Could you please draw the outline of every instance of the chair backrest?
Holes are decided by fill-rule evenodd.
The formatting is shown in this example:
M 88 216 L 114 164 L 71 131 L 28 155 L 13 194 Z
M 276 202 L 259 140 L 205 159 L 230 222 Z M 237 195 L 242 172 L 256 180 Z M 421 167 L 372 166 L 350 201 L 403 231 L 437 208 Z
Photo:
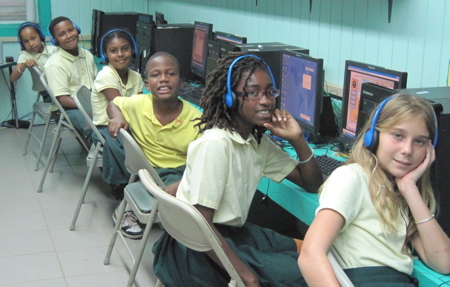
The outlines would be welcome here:
M 61 114 L 61 117 L 64 117 L 64 120 L 68 121 L 70 124 L 71 126 L 72 124 L 64 109 L 56 98 L 51 90 L 50 90 L 45 72 L 42 72 L 40 76 L 41 82 L 45 89 L 48 93 L 52 99 L 53 104 L 56 106 Z
M 40 77 L 41 75 L 41 71 L 35 66 L 32 67 L 28 69 L 30 72 L 32 79 L 32 90 L 37 92 L 46 91 L 46 89 L 42 82 Z
M 224 267 L 233 280 L 237 283 L 237 286 L 245 286 L 224 251 L 217 237 L 206 220 L 198 210 L 193 206 L 170 195 L 164 191 L 157 185 L 148 171 L 143 169 L 139 171 L 139 176 L 146 189 L 155 197 L 158 203 L 158 215 L 165 230 L 176 240 L 180 243 L 191 249 L 202 252 L 213 250 L 216 254 Z
M 75 102 L 78 108 L 85 118 L 85 122 L 88 128 L 92 130 L 103 145 L 105 144 L 105 140 L 103 136 L 96 127 L 93 122 L 93 113 L 91 99 L 91 91 L 85 86 L 83 85 L 78 87 L 73 96 Z
M 130 133 L 124 129 L 120 129 L 120 134 L 122 138 L 125 152 L 125 165 L 128 171 L 131 173 L 132 177 L 138 174 L 139 170 L 144 169 L 149 171 L 157 183 L 161 188 L 165 190 L 165 186 L 163 182 L 147 158 L 140 147 Z

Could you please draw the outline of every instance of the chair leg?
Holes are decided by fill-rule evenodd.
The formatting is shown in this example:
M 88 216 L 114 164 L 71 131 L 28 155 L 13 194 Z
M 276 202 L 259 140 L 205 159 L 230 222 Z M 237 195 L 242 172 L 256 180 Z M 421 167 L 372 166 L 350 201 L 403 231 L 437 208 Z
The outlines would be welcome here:
M 116 223 L 115 225 L 113 234 L 112 234 L 108 250 L 104 259 L 104 265 L 108 265 L 110 263 L 110 259 L 112 251 L 114 247 L 117 236 L 120 231 L 120 227 L 121 221 L 122 220 L 126 205 L 126 199 L 123 199 L 120 204 L 119 209 L 119 213 L 117 217 L 116 218 Z
M 62 138 L 58 136 L 58 139 L 55 150 L 55 155 L 52 159 L 52 161 L 50 165 L 49 173 L 53 173 L 54 167 L 60 147 L 61 146 Z
M 129 278 L 127 286 L 132 287 L 144 252 L 152 226 L 156 216 L 157 210 L 157 202 L 155 199 L 149 219 L 145 228 L 145 230 L 142 238 L 137 253 L 137 255 L 133 263 L 133 266 L 130 272 Z
M 90 181 L 94 168 L 96 165 L 96 161 L 99 151 L 97 147 L 93 153 L 93 157 L 90 165 L 85 179 L 77 206 L 70 226 L 70 230 L 72 231 L 75 229 L 75 225 L 82 205 L 84 202 Z
M 43 152 L 45 141 L 47 136 L 50 123 L 51 119 L 50 115 L 49 117 L 46 121 L 46 122 L 43 135 L 41 140 L 40 143 L 40 148 L 39 152 L 34 169 L 36 172 L 38 169 L 41 157 Z M 30 128 L 31 130 L 31 127 Z
M 35 113 L 33 110 L 31 119 L 30 123 L 30 126 L 27 135 L 27 139 L 25 143 L 24 149 L 22 154 L 24 157 L 27 153 L 27 150 L 31 134 L 34 122 L 35 117 Z
M 60 133 L 60 129 L 59 131 L 60 126 L 58 126 L 55 134 L 54 137 L 50 150 L 47 160 L 41 179 L 37 192 L 40 193 L 42 192 L 43 185 L 50 167 L 55 159 L 57 154 L 58 150 L 56 149 L 57 143 L 60 139 L 59 137 Z

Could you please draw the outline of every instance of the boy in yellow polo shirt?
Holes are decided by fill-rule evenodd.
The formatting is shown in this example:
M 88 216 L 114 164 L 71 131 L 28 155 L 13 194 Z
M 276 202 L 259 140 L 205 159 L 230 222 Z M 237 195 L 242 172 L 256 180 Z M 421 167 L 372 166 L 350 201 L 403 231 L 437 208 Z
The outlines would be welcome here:
M 151 91 L 151 94 L 141 94 L 130 97 L 117 97 L 108 104 L 107 111 L 109 118 L 109 130 L 112 137 L 116 137 L 121 128 L 130 129 L 133 136 L 150 162 L 154 166 L 166 185 L 168 193 L 175 194 L 184 171 L 186 162 L 188 144 L 199 137 L 199 129 L 194 127 L 201 115 L 200 111 L 186 101 L 178 98 L 179 91 L 183 84 L 180 75 L 180 70 L 178 60 L 170 54 L 165 52 L 159 52 L 150 57 L 146 66 L 145 79 L 146 88 Z M 128 238 L 138 238 L 142 236 L 142 231 L 137 223 L 137 218 L 128 212 L 122 223 L 122 230 Z

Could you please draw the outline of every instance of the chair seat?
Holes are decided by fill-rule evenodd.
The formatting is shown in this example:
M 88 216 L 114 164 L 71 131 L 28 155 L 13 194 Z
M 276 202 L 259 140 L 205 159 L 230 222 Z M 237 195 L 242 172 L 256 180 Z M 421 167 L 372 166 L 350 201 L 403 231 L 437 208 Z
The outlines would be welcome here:
M 35 102 L 33 105 L 33 111 L 40 117 L 45 120 L 51 115 L 51 103 L 41 102 Z
M 152 207 L 156 199 L 148 192 L 142 183 L 143 182 L 133 182 L 135 183 L 128 184 L 125 188 L 128 193 L 133 200 L 141 211 L 141 212 L 145 213 L 149 213 L 152 211 Z
M 103 148 L 99 146 L 99 150 L 95 159 L 94 158 L 94 153 L 96 152 L 97 146 L 94 144 L 92 144 L 90 149 L 86 158 L 86 162 L 87 166 L 90 166 L 92 161 L 95 160 L 95 167 L 102 167 L 103 165 L 103 160 L 102 162 L 103 157 L 102 156 Z

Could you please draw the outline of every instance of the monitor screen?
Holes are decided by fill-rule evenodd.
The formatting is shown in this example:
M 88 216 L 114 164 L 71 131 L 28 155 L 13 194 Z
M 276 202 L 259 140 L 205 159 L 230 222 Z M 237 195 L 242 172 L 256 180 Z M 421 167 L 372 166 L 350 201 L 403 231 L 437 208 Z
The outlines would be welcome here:
M 396 71 L 385 68 L 364 63 L 347 60 L 345 66 L 345 72 L 343 90 L 342 122 L 342 126 L 340 138 L 340 148 L 342 151 L 346 151 L 350 150 L 357 136 L 357 129 L 358 115 L 360 107 L 360 99 L 362 83 L 369 82 L 391 89 L 395 89 L 406 88 L 407 77 L 407 73 L 405 72 Z
M 281 91 L 280 108 L 288 111 L 299 123 L 302 129 L 306 139 L 310 142 L 314 143 L 320 141 L 320 119 L 324 92 L 323 85 L 323 59 L 315 58 L 308 55 L 292 51 L 283 51 L 281 65 L 281 83 L 280 87 Z
M 213 34 L 212 30 L 213 24 L 206 23 L 195 21 L 194 24 L 194 29 L 193 42 L 191 64 L 191 70 L 193 74 L 199 77 L 203 81 L 205 80 L 206 74 L 207 48 L 208 40 L 212 39 Z
M 214 38 L 215 40 L 227 43 L 234 44 L 246 44 L 247 42 L 247 38 L 245 37 L 240 36 L 227 33 L 223 32 L 216 31 L 214 34 Z

